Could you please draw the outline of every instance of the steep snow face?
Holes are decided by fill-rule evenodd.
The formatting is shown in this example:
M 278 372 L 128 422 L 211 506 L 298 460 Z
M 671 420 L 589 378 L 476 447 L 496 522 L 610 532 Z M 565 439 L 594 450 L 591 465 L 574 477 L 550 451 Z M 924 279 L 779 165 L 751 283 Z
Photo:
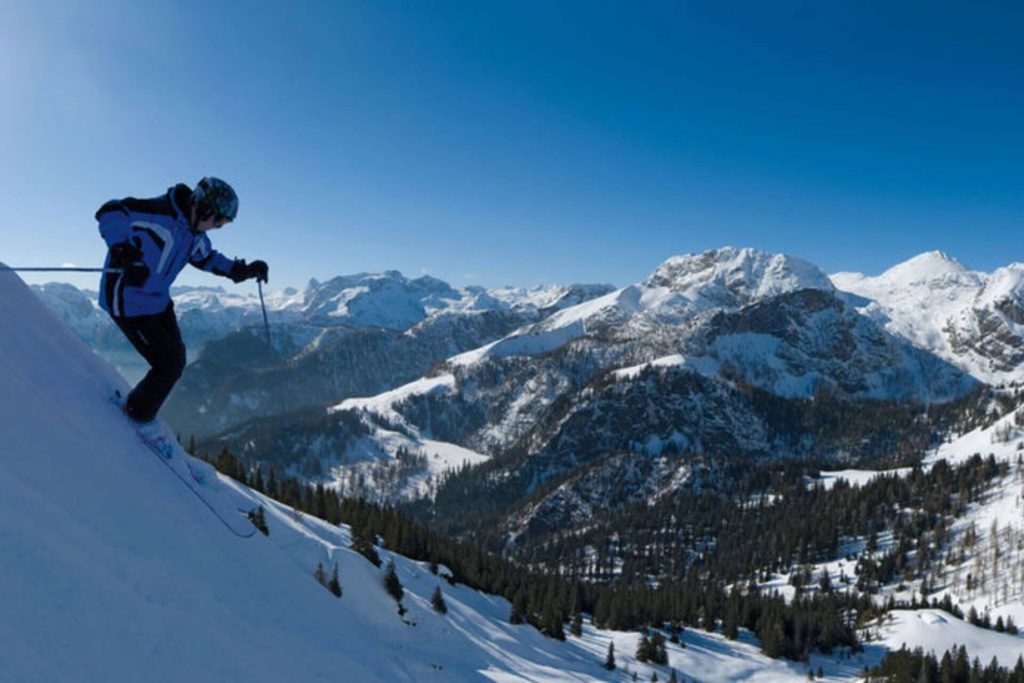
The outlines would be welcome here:
M 881 322 L 891 332 L 905 338 L 917 346 L 935 352 L 949 347 L 943 342 L 946 336 L 943 330 L 950 318 L 960 311 L 969 308 L 983 283 L 983 275 L 967 270 L 958 262 L 941 252 L 935 251 L 919 255 L 888 270 L 878 277 L 869 277 L 854 273 L 840 273 L 832 276 L 832 280 L 840 290 L 856 294 L 870 301 L 855 302 L 863 313 Z
M 831 278 L 839 289 L 857 296 L 844 297 L 862 313 L 876 320 L 890 332 L 906 339 L 916 346 L 940 357 L 982 381 L 993 384 L 1024 379 L 1024 264 L 1014 264 L 997 270 L 991 274 L 971 271 L 942 252 L 933 251 L 919 255 L 875 277 L 854 273 L 837 273 Z
M 642 332 L 652 321 L 673 324 L 702 313 L 721 310 L 732 311 L 752 303 L 784 294 L 809 289 L 831 293 L 835 289 L 827 275 L 811 264 L 787 255 L 768 253 L 754 249 L 726 247 L 697 254 L 689 254 L 672 257 L 659 266 L 645 282 L 623 290 L 617 298 L 603 300 L 608 304 L 614 304 L 626 315 L 639 314 L 640 319 L 633 324 Z M 598 299 L 576 309 L 581 316 L 592 315 Z M 571 317 L 573 309 L 568 309 L 565 318 Z
M 804 289 L 814 289 L 830 292 L 835 288 L 826 274 L 808 262 L 783 254 L 774 254 L 748 248 L 725 247 L 700 254 L 690 254 L 673 257 L 658 267 L 644 284 L 648 288 L 665 288 L 680 295 L 697 309 L 714 308 L 736 308 L 763 298 Z

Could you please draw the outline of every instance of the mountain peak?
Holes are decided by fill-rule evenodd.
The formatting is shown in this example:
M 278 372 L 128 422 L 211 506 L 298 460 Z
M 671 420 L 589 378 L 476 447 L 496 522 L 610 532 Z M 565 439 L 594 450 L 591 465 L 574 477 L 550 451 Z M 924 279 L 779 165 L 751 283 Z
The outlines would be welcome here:
M 969 275 L 969 271 L 958 261 L 944 252 L 937 250 L 924 252 L 890 268 L 879 277 L 906 285 L 922 283 L 940 279 L 954 278 Z
M 649 287 L 663 287 L 683 294 L 693 300 L 702 299 L 713 305 L 742 305 L 756 299 L 804 289 L 814 289 L 831 292 L 835 289 L 827 275 L 813 264 L 785 254 L 766 252 L 751 248 L 724 247 L 697 254 L 686 254 L 672 257 L 656 269 L 644 284 Z

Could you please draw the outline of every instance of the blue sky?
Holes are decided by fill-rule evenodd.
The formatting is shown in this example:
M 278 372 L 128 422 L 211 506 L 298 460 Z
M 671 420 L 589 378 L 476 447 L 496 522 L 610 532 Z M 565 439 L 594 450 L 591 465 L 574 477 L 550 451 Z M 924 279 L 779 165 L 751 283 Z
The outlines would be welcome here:
M 232 183 L 242 196 L 239 220 L 212 236 L 221 252 L 270 262 L 272 286 L 303 286 L 309 278 L 397 268 L 412 277 L 426 272 L 456 284 L 517 285 L 575 281 L 626 284 L 641 280 L 668 256 L 731 244 L 792 253 L 826 269 L 874 273 L 923 251 L 939 249 L 982 271 L 1024 258 L 1024 49 L 1024 4 L 1017 2 L 669 2 L 169 2 L 0 0 L 0 246 L 0 260 L 12 265 L 99 264 L 104 252 L 91 214 L 108 197 L 160 195 L 171 183 L 217 174 Z M 233 285 L 203 273 L 185 271 L 180 283 Z

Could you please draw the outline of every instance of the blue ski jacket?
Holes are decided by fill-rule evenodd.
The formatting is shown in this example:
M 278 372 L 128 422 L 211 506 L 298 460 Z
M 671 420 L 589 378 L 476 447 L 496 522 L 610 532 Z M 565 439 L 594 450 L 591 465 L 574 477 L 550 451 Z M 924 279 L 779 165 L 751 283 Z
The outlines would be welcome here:
M 142 259 L 149 269 L 149 276 L 140 287 L 126 286 L 122 273 L 105 273 L 101 279 L 99 301 L 101 307 L 113 317 L 132 317 L 162 313 L 171 302 L 170 287 L 186 264 L 229 278 L 236 261 L 228 258 L 213 249 L 208 235 L 193 231 L 189 218 L 192 190 L 184 184 L 177 184 L 161 197 L 146 199 L 129 198 L 107 201 L 96 213 L 100 233 L 108 247 L 130 240 L 142 251 Z M 111 256 L 108 251 L 105 268 L 111 268 Z

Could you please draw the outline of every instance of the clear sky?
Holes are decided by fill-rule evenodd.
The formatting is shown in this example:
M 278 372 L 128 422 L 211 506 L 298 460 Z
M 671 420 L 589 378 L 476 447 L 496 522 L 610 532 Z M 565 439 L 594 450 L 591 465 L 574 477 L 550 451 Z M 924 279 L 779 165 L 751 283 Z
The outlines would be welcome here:
M 0 260 L 11 265 L 99 265 L 104 252 L 91 214 L 108 197 L 160 195 L 170 184 L 215 174 L 233 183 L 242 198 L 239 220 L 213 235 L 215 247 L 231 256 L 266 259 L 274 288 L 355 272 L 397 269 L 412 277 L 426 272 L 455 284 L 520 285 L 559 282 L 636 283 L 671 255 L 731 244 L 792 253 L 826 269 L 874 273 L 923 251 L 940 248 L 972 268 L 989 270 L 1024 257 L 1024 2 L 1003 2 L 604 2 L 256 1 L 0 0 Z M 232 284 L 190 269 L 180 283 Z

